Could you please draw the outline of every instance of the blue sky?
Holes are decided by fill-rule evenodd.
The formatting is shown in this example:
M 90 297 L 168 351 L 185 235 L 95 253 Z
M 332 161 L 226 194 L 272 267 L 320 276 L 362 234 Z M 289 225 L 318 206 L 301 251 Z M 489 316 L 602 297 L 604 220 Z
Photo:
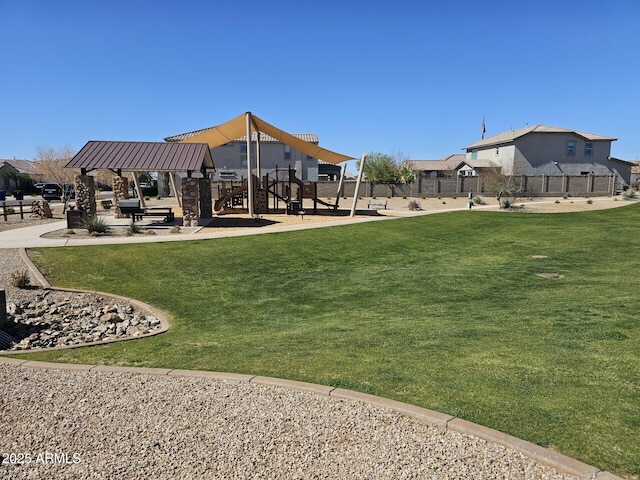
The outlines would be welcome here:
M 199 0 L 164 1 L 128 0 L 0 0 L 0 158 L 33 158 L 38 147 L 79 149 L 89 140 L 161 141 L 167 136 L 216 125 L 247 111 L 291 133 L 317 133 L 321 146 L 355 157 L 364 152 L 400 153 L 412 159 L 438 159 L 479 140 L 484 116 L 488 135 L 539 123 L 613 136 L 612 156 L 628 160 L 640 160 L 640 4 L 639 0 L 469 1 L 290 1 L 284 0 L 223 2 Z

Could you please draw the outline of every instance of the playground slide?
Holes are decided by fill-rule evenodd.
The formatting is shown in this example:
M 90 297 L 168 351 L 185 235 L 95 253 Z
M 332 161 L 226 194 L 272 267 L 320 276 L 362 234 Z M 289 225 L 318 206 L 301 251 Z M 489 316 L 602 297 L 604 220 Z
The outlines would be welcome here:
M 226 195 L 216 200 L 214 207 L 215 212 L 221 211 L 226 203 L 231 200 L 231 198 L 245 191 L 247 191 L 248 187 L 248 182 L 245 181 L 241 186 L 237 187 L 230 192 Z

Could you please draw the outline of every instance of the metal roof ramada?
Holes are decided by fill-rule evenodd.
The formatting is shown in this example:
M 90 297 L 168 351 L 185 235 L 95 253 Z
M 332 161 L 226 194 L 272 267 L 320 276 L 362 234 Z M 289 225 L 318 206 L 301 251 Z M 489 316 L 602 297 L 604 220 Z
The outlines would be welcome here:
M 131 171 L 199 171 L 203 167 L 209 170 L 214 170 L 214 165 L 209 148 L 206 143 L 176 143 L 154 142 L 106 141 L 89 141 L 65 166 L 65 168 L 79 168 L 88 170 L 105 169 Z

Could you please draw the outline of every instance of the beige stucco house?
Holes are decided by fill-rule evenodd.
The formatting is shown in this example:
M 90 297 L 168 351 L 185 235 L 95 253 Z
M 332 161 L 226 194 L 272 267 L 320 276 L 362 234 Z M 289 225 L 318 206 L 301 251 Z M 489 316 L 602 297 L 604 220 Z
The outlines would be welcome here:
M 611 144 L 616 138 L 558 127 L 536 125 L 533 126 L 501 133 L 464 147 L 466 161 L 487 161 L 499 165 L 504 175 L 600 175 L 617 174 L 622 181 L 629 184 L 631 179 L 631 163 L 611 157 Z

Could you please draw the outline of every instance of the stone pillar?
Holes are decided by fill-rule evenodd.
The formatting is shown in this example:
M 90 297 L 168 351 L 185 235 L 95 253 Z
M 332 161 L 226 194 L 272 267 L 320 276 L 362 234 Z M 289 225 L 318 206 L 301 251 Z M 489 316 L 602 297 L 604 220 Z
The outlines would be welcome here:
M 182 207 L 183 213 L 183 226 L 197 226 L 199 221 L 200 215 L 199 203 L 200 199 L 199 185 L 199 179 L 186 177 L 182 179 L 182 199 L 183 203 Z
M 212 218 L 213 206 L 212 197 L 212 193 L 211 178 L 199 178 L 199 184 L 200 218 Z
M 94 218 L 96 215 L 96 201 L 94 179 L 92 176 L 86 175 L 77 175 L 74 180 L 75 193 L 76 197 L 76 208 L 83 211 L 83 216 L 87 219 Z
M 129 198 L 129 182 L 128 178 L 124 177 L 114 176 L 112 184 L 113 188 L 113 199 L 115 210 L 115 218 L 123 218 L 127 215 L 123 215 L 118 207 L 119 201 L 120 200 Z

